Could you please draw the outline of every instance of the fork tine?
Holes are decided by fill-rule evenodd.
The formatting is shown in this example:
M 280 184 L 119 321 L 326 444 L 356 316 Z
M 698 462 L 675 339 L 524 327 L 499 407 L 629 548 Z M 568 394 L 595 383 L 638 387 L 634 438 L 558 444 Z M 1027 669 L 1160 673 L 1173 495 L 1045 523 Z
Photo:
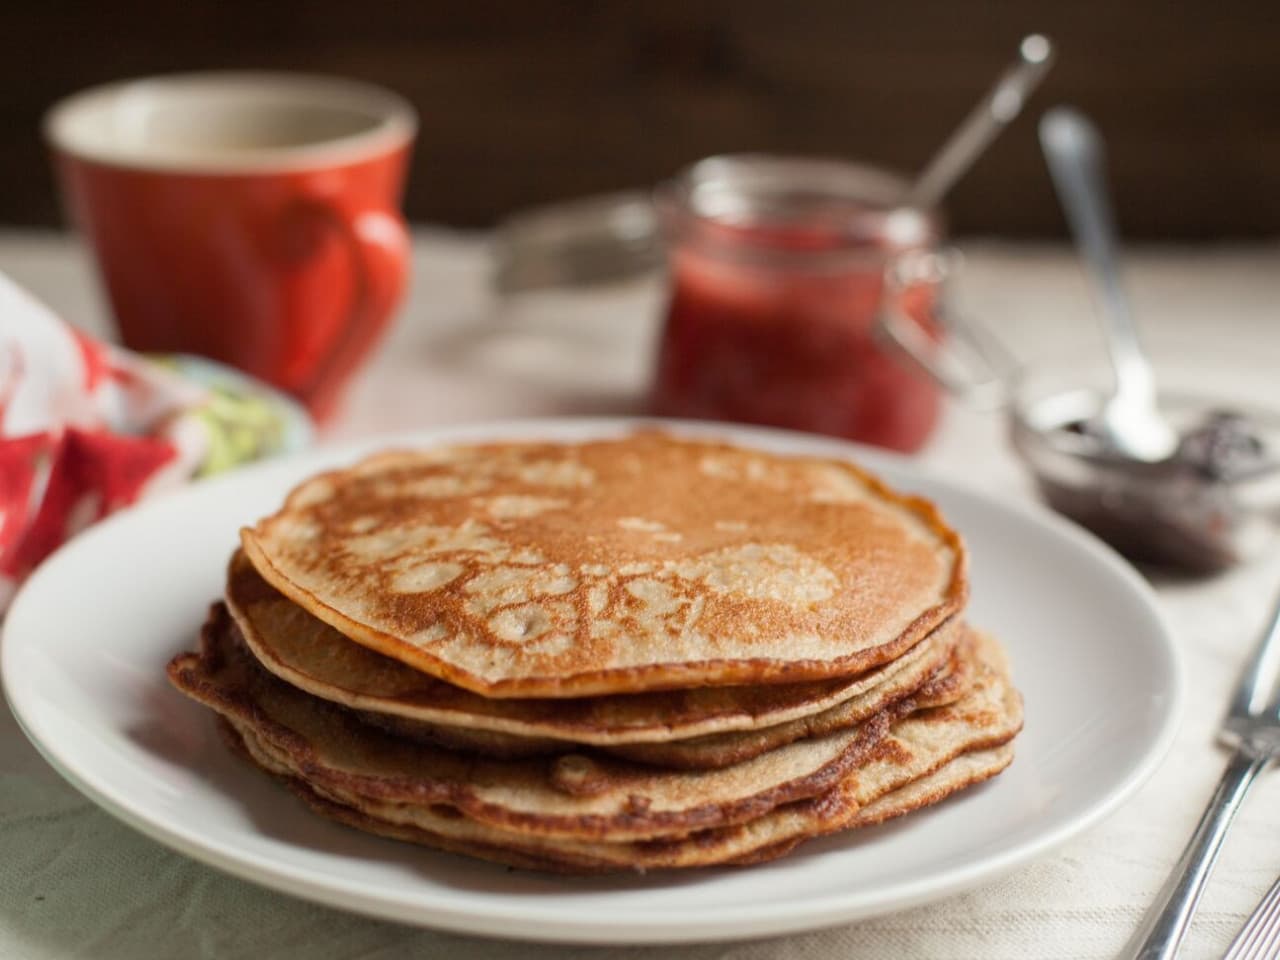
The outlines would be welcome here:
M 1254 960 L 1263 960 L 1266 956 L 1274 957 L 1273 949 L 1277 934 L 1280 934 L 1280 881 L 1268 893 L 1269 907 L 1255 931 L 1254 942 L 1245 956 Z
M 1280 950 L 1280 897 L 1278 897 L 1272 907 L 1272 918 L 1269 932 L 1264 935 L 1265 942 L 1260 943 L 1258 957 L 1263 958 L 1268 957 L 1275 958 Z
M 1259 903 L 1231 944 L 1223 960 L 1274 960 L 1277 956 L 1277 948 L 1280 944 L 1280 880 L 1277 880 Z
M 1258 957 L 1275 957 L 1275 951 L 1280 938 L 1280 881 L 1277 881 L 1270 892 L 1272 901 L 1269 913 L 1269 919 L 1264 923 L 1265 929 L 1261 930 L 1259 941 L 1256 951 Z
M 1255 910 L 1256 919 L 1248 926 L 1252 929 L 1242 930 L 1240 937 L 1241 941 L 1241 949 L 1240 953 L 1242 960 L 1257 959 L 1265 948 L 1265 940 L 1269 938 L 1268 931 L 1276 917 L 1277 906 L 1280 905 L 1280 898 L 1271 895 L 1275 891 L 1269 891 L 1267 896 L 1263 899 Z
M 1257 960 L 1268 952 L 1267 941 L 1274 940 L 1272 935 L 1275 931 L 1275 923 L 1277 916 L 1277 905 L 1280 905 L 1280 900 L 1273 900 L 1270 906 L 1254 931 L 1246 948 L 1245 957 Z

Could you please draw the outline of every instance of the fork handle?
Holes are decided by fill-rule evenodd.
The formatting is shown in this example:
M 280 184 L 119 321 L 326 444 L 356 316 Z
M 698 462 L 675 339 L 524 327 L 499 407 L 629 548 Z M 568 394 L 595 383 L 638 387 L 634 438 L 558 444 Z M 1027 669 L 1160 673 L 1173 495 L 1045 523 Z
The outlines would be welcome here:
M 1171 960 L 1176 956 L 1190 921 L 1219 853 L 1228 828 L 1254 781 L 1270 759 L 1266 753 L 1241 747 L 1233 754 L 1215 793 L 1189 842 L 1138 930 L 1119 956 L 1123 960 Z

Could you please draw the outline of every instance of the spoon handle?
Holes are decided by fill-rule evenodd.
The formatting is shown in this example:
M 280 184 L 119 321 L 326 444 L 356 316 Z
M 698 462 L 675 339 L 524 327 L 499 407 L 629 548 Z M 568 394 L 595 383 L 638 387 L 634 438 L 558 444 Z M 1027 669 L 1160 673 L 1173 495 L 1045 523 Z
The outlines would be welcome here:
M 915 181 L 906 200 L 907 205 L 919 209 L 929 209 L 935 206 L 958 179 L 965 173 L 991 142 L 1020 112 L 1025 102 L 1052 64 L 1054 52 L 1051 42 L 1041 34 L 1031 34 L 1020 42 L 1018 59 L 1005 71 L 988 93 L 954 132 Z
M 1116 375 L 1116 394 L 1143 394 L 1154 402 L 1154 377 L 1141 349 L 1134 318 L 1119 274 L 1115 224 L 1105 184 L 1101 138 L 1092 124 L 1076 110 L 1060 107 L 1045 113 L 1040 124 L 1040 137 L 1051 175 L 1072 231 L 1089 268 L 1089 273 L 1104 320 L 1110 330 L 1107 341 Z

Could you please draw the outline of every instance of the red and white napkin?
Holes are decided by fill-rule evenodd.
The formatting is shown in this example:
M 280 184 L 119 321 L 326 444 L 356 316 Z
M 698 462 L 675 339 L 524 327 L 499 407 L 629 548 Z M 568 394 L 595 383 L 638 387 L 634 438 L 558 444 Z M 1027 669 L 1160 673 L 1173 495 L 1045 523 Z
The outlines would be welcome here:
M 4 610 L 18 585 L 45 557 L 81 529 L 148 496 L 242 462 L 301 445 L 309 438 L 309 424 L 299 407 L 273 391 L 217 364 L 189 357 L 147 358 L 85 336 L 0 274 L 0 611 Z

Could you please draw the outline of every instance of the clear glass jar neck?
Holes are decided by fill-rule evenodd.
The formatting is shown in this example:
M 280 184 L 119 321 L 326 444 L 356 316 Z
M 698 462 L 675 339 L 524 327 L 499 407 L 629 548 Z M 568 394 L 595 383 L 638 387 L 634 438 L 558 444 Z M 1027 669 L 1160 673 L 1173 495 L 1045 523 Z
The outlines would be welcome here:
M 934 247 L 943 231 L 936 213 L 904 205 L 908 182 L 887 171 L 838 160 L 760 155 L 729 155 L 702 160 L 658 188 L 654 199 L 670 247 L 716 258 L 753 263 L 811 267 L 828 263 L 882 262 L 897 253 Z

